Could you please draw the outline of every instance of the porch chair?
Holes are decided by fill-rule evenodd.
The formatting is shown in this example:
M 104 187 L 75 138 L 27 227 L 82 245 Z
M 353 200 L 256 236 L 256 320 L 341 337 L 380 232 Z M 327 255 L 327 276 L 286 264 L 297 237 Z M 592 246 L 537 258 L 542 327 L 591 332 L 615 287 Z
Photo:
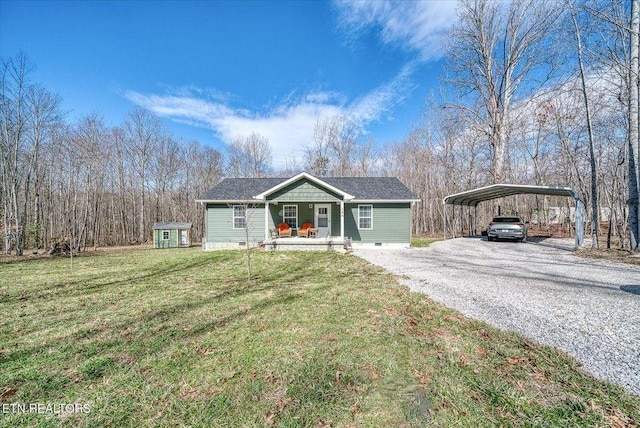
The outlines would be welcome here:
M 313 228 L 313 224 L 308 222 L 307 223 L 303 223 L 302 227 L 298 229 L 297 230 L 297 236 L 300 237 L 315 237 L 315 235 L 314 230 L 318 230 Z
M 291 237 L 291 230 L 290 226 L 286 223 L 283 222 L 278 225 L 278 231 L 279 237 Z

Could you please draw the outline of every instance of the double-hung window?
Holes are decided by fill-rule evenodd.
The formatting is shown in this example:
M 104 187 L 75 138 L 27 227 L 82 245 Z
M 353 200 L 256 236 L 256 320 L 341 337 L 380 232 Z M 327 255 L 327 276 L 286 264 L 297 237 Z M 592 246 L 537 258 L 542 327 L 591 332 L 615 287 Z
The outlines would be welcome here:
M 298 225 L 298 209 L 297 205 L 283 205 L 283 222 L 288 224 L 292 229 L 297 229 Z
M 358 228 L 367 230 L 373 228 L 373 205 L 358 205 Z
M 246 226 L 246 206 L 242 205 L 233 205 L 233 229 L 244 229 Z
M 169 240 L 170 238 L 170 232 L 168 231 L 163 231 L 163 234 L 162 239 L 165 240 Z

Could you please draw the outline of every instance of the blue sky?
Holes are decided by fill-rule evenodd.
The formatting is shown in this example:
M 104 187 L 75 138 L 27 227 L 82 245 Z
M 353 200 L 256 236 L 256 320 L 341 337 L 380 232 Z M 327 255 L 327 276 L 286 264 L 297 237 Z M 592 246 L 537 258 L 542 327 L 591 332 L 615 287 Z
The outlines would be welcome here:
M 442 39 L 455 18 L 456 1 L 395 2 L 245 1 L 146 2 L 138 1 L 0 1 L 0 56 L 7 58 L 22 50 L 38 68 L 32 78 L 63 98 L 63 105 L 71 122 L 97 110 L 110 126 L 120 125 L 128 111 L 138 105 L 157 113 L 176 135 L 222 149 L 234 138 L 256 132 L 267 137 L 273 147 L 275 167 L 282 166 L 287 159 L 296 159 L 311 138 L 315 121 L 340 114 L 359 122 L 369 137 L 380 143 L 402 139 L 424 111 L 425 100 L 437 87 L 442 70 Z

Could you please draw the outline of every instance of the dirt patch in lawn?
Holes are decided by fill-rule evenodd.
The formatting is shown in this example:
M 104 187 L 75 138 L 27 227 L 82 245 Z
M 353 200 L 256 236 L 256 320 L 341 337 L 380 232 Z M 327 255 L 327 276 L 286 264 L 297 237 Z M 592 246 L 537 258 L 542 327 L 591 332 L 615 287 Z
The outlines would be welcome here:
M 640 253 L 631 252 L 627 250 L 615 249 L 603 249 L 585 248 L 575 251 L 575 255 L 586 258 L 609 260 L 621 263 L 640 265 Z

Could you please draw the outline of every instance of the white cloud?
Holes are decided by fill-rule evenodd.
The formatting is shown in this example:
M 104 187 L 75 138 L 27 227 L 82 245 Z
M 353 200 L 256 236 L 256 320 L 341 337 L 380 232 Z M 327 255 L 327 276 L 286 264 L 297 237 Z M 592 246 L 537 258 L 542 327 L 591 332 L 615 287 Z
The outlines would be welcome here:
M 355 121 L 364 128 L 368 124 L 380 120 L 405 98 L 415 85 L 411 78 L 415 65 L 411 63 L 404 66 L 396 76 L 368 93 L 350 102 L 342 94 L 325 92 L 309 93 L 302 96 L 289 95 L 277 105 L 265 111 L 253 111 L 232 107 L 228 102 L 216 97 L 207 96 L 211 91 L 190 87 L 177 90 L 166 88 L 167 94 L 163 95 L 151 94 L 144 94 L 134 91 L 123 92 L 125 97 L 134 103 L 172 121 L 212 130 L 221 141 L 228 144 L 236 138 L 249 135 L 255 132 L 267 138 L 272 146 L 274 167 L 283 167 L 288 160 L 302 159 L 304 147 L 312 141 L 314 127 L 318 120 L 339 116 L 347 117 Z
M 401 103 L 406 97 L 417 85 L 412 81 L 411 77 L 416 68 L 416 62 L 410 62 L 404 66 L 395 78 L 388 82 L 386 82 L 371 92 L 353 102 L 350 108 L 350 117 L 357 121 L 366 123 L 377 120 L 384 114 L 390 112 L 393 107 Z
M 169 95 L 143 94 L 133 91 L 127 91 L 123 95 L 134 103 L 149 110 L 158 115 L 173 121 L 212 130 L 221 141 L 228 144 L 236 138 L 249 135 L 255 132 L 267 138 L 272 146 L 275 166 L 282 167 L 288 158 L 298 156 L 303 153 L 303 146 L 311 141 L 314 125 L 318 119 L 345 114 L 345 107 L 339 104 L 331 103 L 331 99 L 325 94 L 311 94 L 296 103 L 290 100 L 266 113 L 258 113 L 243 109 L 237 109 L 215 101 L 200 97 L 200 91 L 179 96 Z
M 451 26 L 456 20 L 457 1 L 451 0 L 407 1 L 373 0 L 354 1 L 350 0 L 339 0 L 335 2 L 342 28 L 353 37 L 357 37 L 360 32 L 372 28 L 377 28 L 380 32 L 380 39 L 387 44 L 399 46 L 407 50 L 418 52 L 422 61 L 439 60 L 443 54 L 442 40 Z

